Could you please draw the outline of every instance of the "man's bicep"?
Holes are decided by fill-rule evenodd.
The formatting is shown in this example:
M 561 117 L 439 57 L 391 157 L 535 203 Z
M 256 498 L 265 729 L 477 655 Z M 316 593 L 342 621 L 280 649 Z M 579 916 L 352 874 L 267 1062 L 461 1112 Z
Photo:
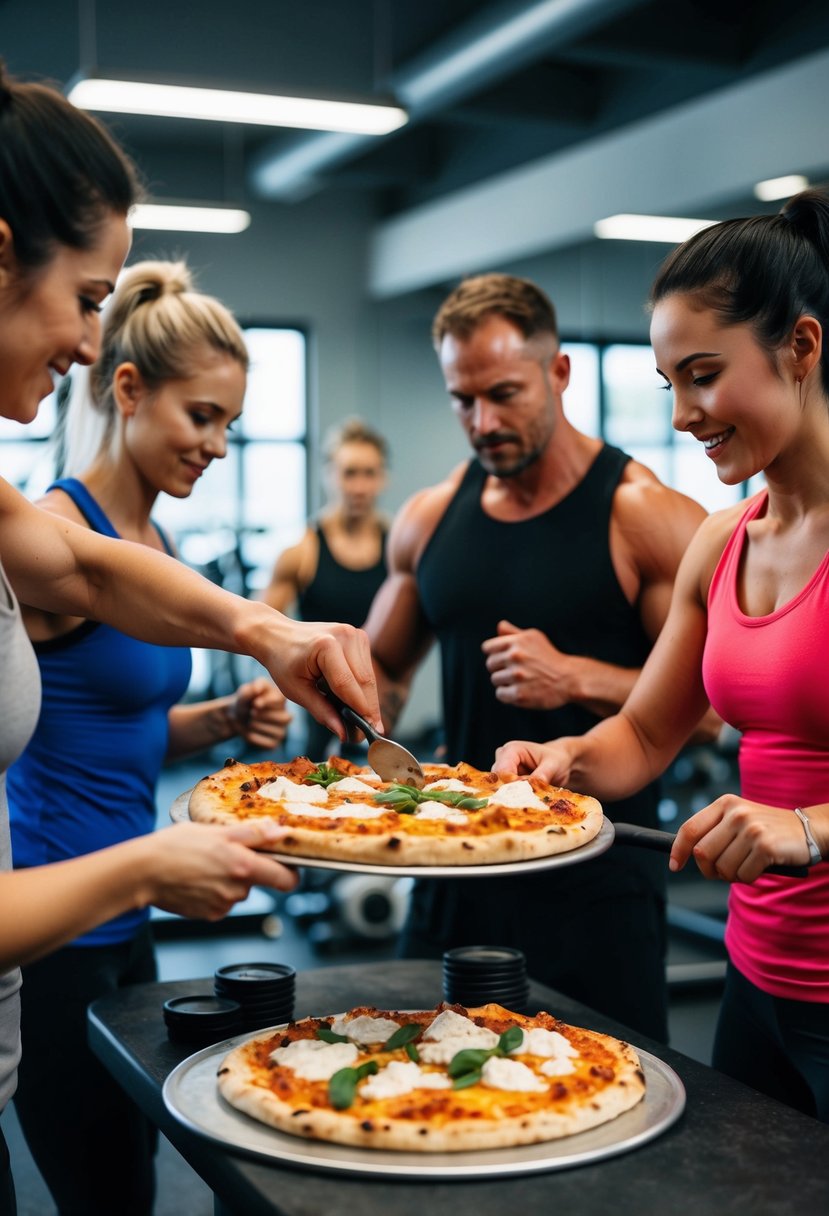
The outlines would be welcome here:
M 413 574 L 398 572 L 389 575 L 376 594 L 364 627 L 368 635 L 374 660 L 390 678 L 396 681 L 410 679 L 416 667 L 425 656 L 431 644 L 432 636 L 421 607 L 416 580 Z
M 659 526 L 653 530 L 641 555 L 639 608 L 641 622 L 646 633 L 653 641 L 658 636 L 668 616 L 677 574 L 685 554 L 706 514 L 700 505 L 686 496 L 661 488 L 660 496 L 663 500 L 658 509 L 655 502 L 651 504 L 652 518 L 659 519 Z

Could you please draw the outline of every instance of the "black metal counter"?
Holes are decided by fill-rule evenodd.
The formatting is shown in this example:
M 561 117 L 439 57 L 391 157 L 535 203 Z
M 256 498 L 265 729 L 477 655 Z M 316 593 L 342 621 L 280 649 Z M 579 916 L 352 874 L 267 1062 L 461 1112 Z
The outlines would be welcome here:
M 551 1211 L 589 1216 L 664 1216 L 814 1216 L 829 1212 L 829 1128 L 651 1040 L 628 1034 L 622 1027 L 535 983 L 531 989 L 531 1006 L 546 1009 L 568 1022 L 624 1037 L 665 1060 L 684 1081 L 688 1106 L 678 1122 L 659 1138 L 627 1154 L 576 1168 L 523 1177 L 456 1182 L 414 1182 L 317 1173 L 265 1163 L 224 1150 L 181 1125 L 165 1108 L 160 1091 L 166 1077 L 194 1049 L 168 1041 L 161 1003 L 174 995 L 211 991 L 212 979 L 138 985 L 94 1003 L 89 1011 L 92 1049 L 217 1196 L 216 1210 L 229 1216 L 420 1216 L 424 1211 L 455 1216 L 497 1216 L 520 1211 L 521 1216 L 548 1216 Z M 326 1013 L 365 1003 L 390 1008 L 427 1008 L 442 1000 L 440 963 L 402 961 L 324 968 L 297 976 L 296 1017 Z

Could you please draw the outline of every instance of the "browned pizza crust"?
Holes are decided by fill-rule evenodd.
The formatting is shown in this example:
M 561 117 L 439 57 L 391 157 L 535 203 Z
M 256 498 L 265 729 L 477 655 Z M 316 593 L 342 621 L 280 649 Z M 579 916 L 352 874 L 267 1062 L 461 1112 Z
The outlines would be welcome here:
M 520 778 L 511 774 L 484 773 L 467 765 L 423 765 L 428 782 L 453 777 L 475 787 L 477 796 L 486 797 L 502 786 L 518 780 L 529 781 L 534 793 L 545 803 L 545 810 L 496 806 L 466 812 L 467 823 L 421 818 L 388 809 L 375 818 L 344 818 L 304 815 L 258 793 L 260 788 L 280 775 L 299 782 L 317 766 L 303 756 L 289 763 L 265 762 L 251 765 L 229 760 L 223 769 L 199 781 L 189 799 L 189 816 L 198 822 L 233 824 L 252 818 L 266 817 L 289 829 L 274 848 L 280 853 L 300 857 L 400 866 L 439 865 L 481 865 L 528 860 L 568 852 L 594 839 L 603 823 L 602 806 L 591 797 L 551 786 L 534 778 Z M 372 771 L 337 758 L 327 761 L 348 776 L 364 776 Z M 384 782 L 377 789 L 389 788 Z
M 337 1111 L 328 1100 L 327 1082 L 307 1082 L 270 1060 L 270 1051 L 297 1038 L 314 1038 L 317 1026 L 330 1026 L 331 1019 L 306 1019 L 275 1033 L 257 1037 L 234 1049 L 221 1063 L 218 1074 L 219 1091 L 229 1104 L 262 1122 L 291 1135 L 368 1148 L 432 1152 L 454 1152 L 507 1147 L 535 1143 L 573 1135 L 610 1120 L 635 1106 L 645 1095 L 645 1080 L 636 1052 L 629 1044 L 605 1035 L 561 1023 L 545 1012 L 529 1018 L 493 1004 L 473 1009 L 442 1005 L 437 1010 L 399 1013 L 367 1008 L 353 1012 L 426 1024 L 447 1007 L 499 1033 L 511 1026 L 556 1030 L 580 1052 L 575 1073 L 560 1077 L 542 1077 L 547 1086 L 544 1094 L 494 1090 L 477 1083 L 462 1089 L 419 1089 L 398 1097 L 377 1100 L 357 1096 L 349 1109 Z M 387 1053 L 373 1052 L 381 1064 L 406 1057 L 402 1049 Z M 520 1054 L 514 1058 L 535 1068 L 543 1060 Z M 367 1049 L 361 1051 L 359 1062 L 372 1057 Z

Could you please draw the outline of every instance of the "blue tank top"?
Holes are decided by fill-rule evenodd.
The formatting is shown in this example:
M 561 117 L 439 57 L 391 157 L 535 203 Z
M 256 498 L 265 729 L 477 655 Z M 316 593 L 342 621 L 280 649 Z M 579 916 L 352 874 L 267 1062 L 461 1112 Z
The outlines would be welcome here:
M 191 664 L 190 650 L 159 646 L 139 641 L 103 623 L 86 621 L 67 635 L 34 645 L 42 680 L 42 707 L 36 731 L 22 756 L 8 769 L 7 784 L 14 865 L 35 866 L 82 855 L 153 831 L 156 816 L 155 787 L 168 746 L 167 710 L 181 699 L 189 683 Z M 148 910 L 135 910 L 114 919 L 78 939 L 79 945 L 100 945 L 129 940 L 148 916 Z M 73 478 L 54 483 L 74 501 L 94 532 L 117 538 L 117 532 L 84 485 Z M 158 529 L 168 553 L 170 547 Z

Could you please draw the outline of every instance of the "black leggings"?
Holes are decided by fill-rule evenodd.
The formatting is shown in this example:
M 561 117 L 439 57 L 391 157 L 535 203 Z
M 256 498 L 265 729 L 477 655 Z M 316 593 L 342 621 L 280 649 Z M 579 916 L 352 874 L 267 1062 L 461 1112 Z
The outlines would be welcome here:
M 118 1216 L 150 1216 L 155 1188 L 153 1159 L 158 1133 L 87 1046 L 87 1007 L 92 1001 L 130 984 L 157 978 L 149 927 L 144 927 L 134 940 L 109 946 L 69 946 L 23 969 L 21 996 L 22 1057 L 15 1106 L 26 1141 L 50 1191 L 61 1216 L 113 1216 L 113 1195 L 118 1195 Z
M 794 1000 L 772 996 L 758 989 L 729 962 L 725 989 L 714 1044 L 712 1063 L 717 1069 L 807 1114 L 829 1123 L 829 1004 Z

